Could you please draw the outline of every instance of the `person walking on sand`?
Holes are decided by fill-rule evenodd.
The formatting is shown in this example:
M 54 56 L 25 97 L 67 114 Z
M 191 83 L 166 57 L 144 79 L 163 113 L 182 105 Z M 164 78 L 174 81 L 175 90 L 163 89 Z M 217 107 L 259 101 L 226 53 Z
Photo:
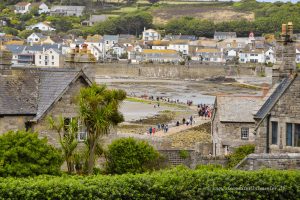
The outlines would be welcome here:
M 190 125 L 194 124 L 193 123 L 193 116 L 190 116 Z
M 156 127 L 152 128 L 153 137 L 156 131 L 156 128 L 154 128 Z
M 165 125 L 165 133 L 169 132 L 168 131 L 168 125 Z
M 160 130 L 161 126 L 160 124 L 157 124 L 157 129 Z
M 182 120 L 182 124 L 185 124 L 186 123 L 186 119 L 184 117 Z
M 152 127 L 150 127 L 149 130 L 149 134 L 152 135 Z

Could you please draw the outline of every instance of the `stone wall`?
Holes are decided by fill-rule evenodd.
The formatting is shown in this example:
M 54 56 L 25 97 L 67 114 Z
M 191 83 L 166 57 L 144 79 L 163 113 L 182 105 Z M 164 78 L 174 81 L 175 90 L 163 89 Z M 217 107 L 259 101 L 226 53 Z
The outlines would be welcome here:
M 215 65 L 195 64 L 188 66 L 175 65 L 165 64 L 143 64 L 137 65 L 114 63 L 104 63 L 100 64 L 87 65 L 89 64 L 81 65 L 87 75 L 92 78 L 95 78 L 95 76 L 100 76 L 123 77 L 146 77 L 157 78 L 180 79 L 198 79 L 215 76 L 225 76 L 239 73 L 241 75 L 251 75 L 255 74 L 255 70 L 246 67 L 234 68 L 229 68 L 222 65 Z
M 269 142 L 270 146 L 269 151 L 271 153 L 285 153 L 289 152 L 294 153 L 300 153 L 300 147 L 292 147 L 286 145 L 286 124 L 289 123 L 296 124 L 300 124 L 300 118 L 299 120 L 300 112 L 300 77 L 298 76 L 293 82 L 290 86 L 281 97 L 272 109 L 270 113 L 270 120 L 264 119 L 264 122 L 260 126 L 257 132 L 257 136 L 256 141 L 257 145 L 256 152 L 261 153 L 266 152 L 267 147 L 266 143 L 267 137 L 267 131 L 266 127 L 269 122 Z M 278 122 L 278 129 L 277 144 L 271 144 L 272 139 L 271 128 L 271 121 Z
M 253 134 L 255 126 L 255 123 L 245 123 L 225 122 L 221 122 L 220 119 L 219 115 L 218 110 L 216 110 L 215 115 L 212 121 L 212 130 L 213 150 L 213 154 L 217 156 L 223 155 L 227 154 L 231 152 L 237 147 L 243 145 L 250 144 L 254 144 L 255 140 L 255 135 Z M 249 128 L 249 138 L 250 139 L 246 140 L 241 139 L 241 129 L 242 127 Z M 225 151 L 224 145 L 228 146 L 228 150 L 230 151 L 226 152 Z
M 267 154 L 263 153 L 265 154 L 251 154 L 236 166 L 237 169 L 248 170 L 257 170 L 267 168 L 282 170 L 296 169 L 300 170 L 300 153 L 271 154 Z
M 47 114 L 47 115 L 38 121 L 38 123 L 32 125 L 33 130 L 38 132 L 40 137 L 47 137 L 49 143 L 57 147 L 59 147 L 60 146 L 58 138 L 58 133 L 52 130 L 49 130 L 49 124 L 47 120 L 47 116 L 51 116 L 55 118 L 59 117 L 61 115 L 68 118 L 77 117 L 78 115 L 78 109 L 75 98 L 82 87 L 86 87 L 88 85 L 81 78 L 71 84 L 67 92 L 55 103 Z
M 8 131 L 13 130 L 13 131 L 20 130 L 24 130 L 25 128 L 25 123 L 29 118 L 30 117 L 22 116 L 7 116 L 3 117 L 0 117 L 0 134 L 2 134 Z
M 163 155 L 164 155 L 167 160 L 168 163 L 174 166 L 179 165 L 184 165 L 189 167 L 193 169 L 198 165 L 210 165 L 208 164 L 215 165 L 220 165 L 224 167 L 225 167 L 227 163 L 227 159 L 224 157 L 216 157 L 205 155 L 202 154 L 194 150 L 183 150 L 188 152 L 188 157 L 186 158 L 182 158 L 184 157 L 180 156 L 182 150 L 178 149 L 170 149 L 168 150 L 159 150 L 159 152 Z

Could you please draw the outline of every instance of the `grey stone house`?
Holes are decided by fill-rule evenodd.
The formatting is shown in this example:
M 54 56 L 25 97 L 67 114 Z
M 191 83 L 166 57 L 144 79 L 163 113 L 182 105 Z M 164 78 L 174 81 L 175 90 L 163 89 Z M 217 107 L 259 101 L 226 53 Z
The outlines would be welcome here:
M 293 41 L 292 29 L 288 28 L 291 32 L 286 33 L 282 31 L 281 39 L 277 41 L 276 53 L 277 61 L 276 65 L 273 66 L 273 90 L 262 106 L 254 116 L 257 124 L 256 131 L 256 153 L 300 153 L 300 81 L 299 72 L 296 67 L 295 58 L 295 41 Z M 289 23 L 288 26 L 293 25 Z
M 52 69 L 22 68 L 24 69 L 5 70 L 5 76 L 1 70 L 0 79 L 0 135 L 10 130 L 31 129 L 39 133 L 41 137 L 46 136 L 50 144 L 57 146 L 59 145 L 57 133 L 50 130 L 47 120 L 48 115 L 55 117 L 62 115 L 66 121 L 72 120 L 72 118 L 78 116 L 78 112 L 75 99 L 81 87 L 88 87 L 91 83 L 87 76 L 81 70 L 59 69 Z M 84 139 L 86 136 L 83 130 L 80 130 L 79 139 Z
M 253 133 L 255 126 L 255 122 L 253 118 L 253 113 L 256 108 L 259 104 L 262 98 L 258 96 L 217 96 L 215 101 L 213 114 L 212 119 L 212 125 L 211 132 L 213 143 L 213 155 L 215 156 L 226 155 L 232 152 L 234 148 L 242 145 L 249 144 L 254 144 L 255 137 Z

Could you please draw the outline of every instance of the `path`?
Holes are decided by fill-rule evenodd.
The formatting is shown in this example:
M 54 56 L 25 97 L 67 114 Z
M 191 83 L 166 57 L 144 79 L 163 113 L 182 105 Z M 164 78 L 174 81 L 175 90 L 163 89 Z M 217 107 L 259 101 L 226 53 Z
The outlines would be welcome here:
M 200 117 L 194 117 L 194 119 L 195 123 L 191 126 L 192 125 L 188 125 L 188 126 L 184 124 L 185 125 L 175 126 L 169 127 L 169 129 L 167 133 L 166 133 L 162 130 L 155 133 L 153 137 L 166 137 L 172 135 L 176 133 L 190 129 L 210 121 L 211 120 L 207 118 L 206 121 L 204 118 Z

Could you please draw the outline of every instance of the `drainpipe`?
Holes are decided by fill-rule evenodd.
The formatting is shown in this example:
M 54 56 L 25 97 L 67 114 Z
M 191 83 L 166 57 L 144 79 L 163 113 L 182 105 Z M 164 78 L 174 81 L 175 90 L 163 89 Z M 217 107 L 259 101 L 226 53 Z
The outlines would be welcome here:
M 269 125 L 270 121 L 270 114 L 268 114 L 267 119 L 267 131 L 265 132 L 267 132 L 266 136 L 267 134 L 266 138 L 267 136 L 266 141 L 266 153 L 270 153 L 269 142 L 270 144 L 269 139 L 269 137 L 270 133 L 269 135 L 270 129 Z

